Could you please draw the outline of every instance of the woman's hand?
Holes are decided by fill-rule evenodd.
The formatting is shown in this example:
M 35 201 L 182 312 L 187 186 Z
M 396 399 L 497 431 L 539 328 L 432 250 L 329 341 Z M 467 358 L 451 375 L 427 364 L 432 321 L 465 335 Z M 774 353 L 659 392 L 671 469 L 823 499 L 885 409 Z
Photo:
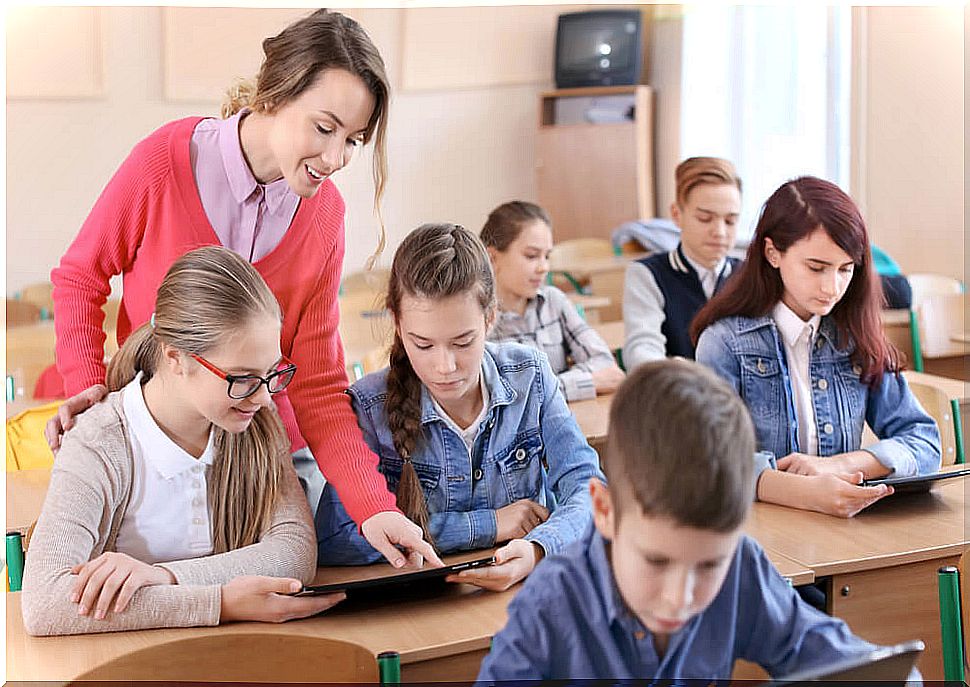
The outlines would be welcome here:
M 344 593 L 317 596 L 295 597 L 290 595 L 303 589 L 300 581 L 292 578 L 280 578 L 264 576 L 240 576 L 221 587 L 221 607 L 220 622 L 243 621 L 254 621 L 279 623 L 314 615 L 328 609 L 347 597 Z
M 107 387 L 102 384 L 96 384 L 72 397 L 59 406 L 56 414 L 48 421 L 44 431 L 45 437 L 52 451 L 56 453 L 60 449 L 61 435 L 73 427 L 76 416 L 82 413 L 103 399 L 108 393 Z
M 612 393 L 616 391 L 625 378 L 624 372 L 617 365 L 613 365 L 608 367 L 597 370 L 591 373 L 592 378 L 597 394 L 603 394 Z
M 72 595 L 72 601 L 79 604 L 78 615 L 86 615 L 94 609 L 94 619 L 100 620 L 105 618 L 113 600 L 117 597 L 113 607 L 114 612 L 121 612 L 125 610 L 136 591 L 142 587 L 155 585 L 176 584 L 175 579 L 171 572 L 163 568 L 142 562 L 125 554 L 116 552 L 107 552 L 90 561 L 74 566 L 70 572 L 78 576 Z
M 393 567 L 400 568 L 410 561 L 413 565 L 415 561 L 427 561 L 434 567 L 440 567 L 444 565 L 430 544 L 424 540 L 421 528 L 399 512 L 391 511 L 382 511 L 365 520 L 361 527 L 361 532 L 370 545 L 383 555 Z M 408 551 L 408 558 L 397 549 L 398 545 Z
M 539 545 L 522 539 L 515 539 L 495 552 L 496 565 L 470 569 L 446 577 L 446 581 L 466 583 L 493 591 L 504 591 L 530 574 L 544 554 Z
M 843 518 L 849 518 L 871 505 L 880 499 L 893 493 L 893 488 L 887 485 L 867 486 L 859 486 L 864 478 L 862 472 L 848 474 L 825 473 L 812 476 L 809 491 L 810 498 L 809 507 L 813 510 Z
M 537 503 L 528 499 L 522 499 L 496 510 L 496 542 L 502 542 L 523 537 L 540 524 L 549 518 L 549 510 Z

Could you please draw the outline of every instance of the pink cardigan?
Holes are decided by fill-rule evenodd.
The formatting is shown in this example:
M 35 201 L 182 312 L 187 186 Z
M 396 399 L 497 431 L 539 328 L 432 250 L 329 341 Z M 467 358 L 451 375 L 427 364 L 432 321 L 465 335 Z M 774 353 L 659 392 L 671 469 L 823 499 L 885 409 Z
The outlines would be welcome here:
M 69 396 L 104 380 L 102 306 L 110 293 L 109 279 L 123 273 L 123 297 L 118 316 L 117 334 L 120 345 L 133 330 L 150 319 L 157 289 L 173 260 L 193 248 L 220 243 L 204 212 L 191 169 L 188 145 L 198 117 L 167 123 L 138 144 L 110 180 L 57 268 L 52 271 L 57 365 Z M 326 479 L 333 483 L 350 516 L 359 524 L 377 512 L 396 509 L 395 500 L 377 469 L 377 457 L 366 447 L 346 394 L 347 381 L 342 348 L 337 331 L 339 315 L 337 295 L 344 251 L 344 203 L 335 186 L 328 179 L 311 199 L 302 199 L 292 223 L 278 247 L 254 264 L 279 301 L 283 312 L 281 352 L 300 368 L 286 393 L 277 397 L 277 404 L 295 450 L 308 443 Z

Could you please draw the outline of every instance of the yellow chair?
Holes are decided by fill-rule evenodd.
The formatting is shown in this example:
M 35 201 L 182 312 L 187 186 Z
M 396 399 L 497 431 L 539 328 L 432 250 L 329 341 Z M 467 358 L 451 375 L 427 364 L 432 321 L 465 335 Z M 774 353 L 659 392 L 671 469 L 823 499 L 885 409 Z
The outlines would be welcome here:
M 6 471 L 12 471 L 53 467 L 54 457 L 44 436 L 44 429 L 49 419 L 55 415 L 61 401 L 50 403 L 25 410 L 6 421 Z
M 69 684 L 81 687 L 88 681 L 142 681 L 237 683 L 378 683 L 380 673 L 376 657 L 363 647 L 348 642 L 291 632 L 229 632 L 224 628 L 218 631 L 200 630 L 207 633 L 145 647 L 111 660 L 84 673 Z
M 592 238 L 578 238 L 560 242 L 555 244 L 550 254 L 550 272 L 548 278 L 549 283 L 556 283 L 556 276 L 561 277 L 578 292 L 584 293 L 590 277 L 583 270 L 584 264 L 591 259 L 596 260 L 608 259 L 617 255 L 610 241 L 606 239 Z

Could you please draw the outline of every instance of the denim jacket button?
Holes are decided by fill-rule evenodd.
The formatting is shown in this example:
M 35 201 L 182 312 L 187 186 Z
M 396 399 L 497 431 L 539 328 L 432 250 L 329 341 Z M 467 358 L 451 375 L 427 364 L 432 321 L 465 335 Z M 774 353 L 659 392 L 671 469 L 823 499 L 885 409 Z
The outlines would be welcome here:
M 826 423 L 823 428 L 824 433 L 827 434 L 832 434 L 834 430 L 834 426 L 830 423 Z
M 518 448 L 515 452 L 515 458 L 517 461 L 521 461 L 525 460 L 526 456 L 526 451 L 522 448 Z
M 862 371 L 862 370 L 861 366 L 857 365 L 853 365 L 852 369 L 853 373 L 857 375 L 861 375 Z
M 815 348 L 817 349 L 821 349 L 823 345 L 823 342 L 821 338 L 816 339 Z
M 820 379 L 817 384 L 819 389 L 823 390 L 823 391 L 827 389 L 828 387 L 828 383 L 826 379 Z
M 484 475 L 483 470 L 479 468 L 475 470 L 473 474 L 473 478 L 476 480 L 480 480 L 482 479 Z
M 759 359 L 757 364 L 757 368 L 760 373 L 764 373 L 767 369 L 764 363 L 761 359 Z

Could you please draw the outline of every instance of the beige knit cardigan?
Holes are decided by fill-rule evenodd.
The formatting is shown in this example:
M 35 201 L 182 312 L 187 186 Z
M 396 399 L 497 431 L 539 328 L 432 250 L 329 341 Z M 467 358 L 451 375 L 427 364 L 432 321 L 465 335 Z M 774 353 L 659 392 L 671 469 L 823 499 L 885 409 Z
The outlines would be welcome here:
M 221 585 L 240 575 L 262 575 L 296 578 L 309 583 L 316 571 L 316 537 L 308 505 L 291 464 L 287 459 L 280 497 L 271 522 L 257 543 L 230 552 L 159 564 L 173 574 L 178 584 L 143 587 L 136 592 L 125 612 L 110 611 L 103 621 L 77 614 L 77 606 L 70 598 L 76 577 L 70 573 L 72 567 L 113 549 L 126 510 L 133 478 L 133 462 L 120 390 L 78 417 L 76 426 L 65 434 L 52 471 L 49 489 L 26 556 L 22 593 L 22 606 L 25 628 L 30 635 L 56 635 L 171 627 L 218 625 L 220 617 Z

